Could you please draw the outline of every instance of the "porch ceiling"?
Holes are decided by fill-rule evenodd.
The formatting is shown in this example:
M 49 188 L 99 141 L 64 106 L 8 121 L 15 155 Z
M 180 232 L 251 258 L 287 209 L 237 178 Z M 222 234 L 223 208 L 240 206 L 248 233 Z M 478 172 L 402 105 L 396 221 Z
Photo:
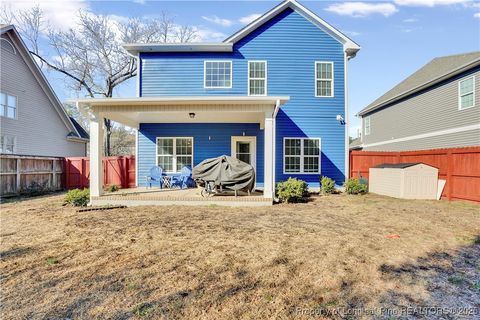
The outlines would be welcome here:
M 220 122 L 227 123 L 262 123 L 267 113 L 275 114 L 278 108 L 290 99 L 285 96 L 266 96 L 262 97 L 244 96 L 223 96 L 203 97 L 155 97 L 87 99 L 75 100 L 79 107 L 112 120 L 137 129 L 140 123 L 216 123 Z M 190 113 L 196 114 L 192 119 Z

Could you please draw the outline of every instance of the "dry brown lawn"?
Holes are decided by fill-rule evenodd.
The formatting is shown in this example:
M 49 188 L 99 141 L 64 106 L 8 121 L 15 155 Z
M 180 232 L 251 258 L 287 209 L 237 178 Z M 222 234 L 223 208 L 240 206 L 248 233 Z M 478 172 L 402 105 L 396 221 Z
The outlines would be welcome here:
M 62 207 L 62 194 L 1 205 L 1 319 L 126 319 L 130 318 L 173 319 L 297 319 L 321 318 L 318 314 L 322 311 L 325 318 L 442 318 L 417 314 L 393 316 L 377 308 L 387 308 L 399 311 L 405 306 L 418 307 L 427 306 L 476 308 L 480 308 L 480 206 L 461 202 L 405 201 L 371 195 L 363 196 L 338 195 L 314 198 L 310 203 L 291 205 L 278 205 L 266 208 L 178 207 L 139 207 L 106 211 L 76 212 L 74 208 Z M 444 319 L 457 318 L 453 315 L 444 315 Z

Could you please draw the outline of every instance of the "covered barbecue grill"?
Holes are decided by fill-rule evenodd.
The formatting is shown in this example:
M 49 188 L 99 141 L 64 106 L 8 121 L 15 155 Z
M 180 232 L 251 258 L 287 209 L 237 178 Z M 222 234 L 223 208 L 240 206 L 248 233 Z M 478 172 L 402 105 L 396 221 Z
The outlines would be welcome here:
M 207 159 L 202 162 L 193 168 L 192 175 L 193 179 L 202 184 L 209 184 L 220 190 L 226 189 L 231 190 L 236 192 L 241 190 L 249 192 L 252 191 L 255 185 L 255 174 L 254 169 L 251 165 L 230 156 L 223 155 L 219 157 Z

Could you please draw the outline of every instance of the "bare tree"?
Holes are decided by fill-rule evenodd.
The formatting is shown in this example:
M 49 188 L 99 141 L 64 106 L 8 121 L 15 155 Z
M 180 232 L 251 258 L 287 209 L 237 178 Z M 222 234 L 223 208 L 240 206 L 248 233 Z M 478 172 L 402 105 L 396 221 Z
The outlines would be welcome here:
M 17 25 L 19 30 L 28 41 L 32 55 L 38 58 L 45 67 L 61 73 L 69 79 L 67 85 L 77 92 L 81 92 L 90 97 L 112 97 L 116 88 L 129 79 L 137 75 L 137 64 L 135 59 L 122 48 L 123 43 L 180 42 L 188 42 L 194 40 L 196 36 L 196 30 L 189 26 L 176 25 L 173 20 L 168 14 L 163 12 L 158 19 L 149 20 L 134 18 L 124 21 L 86 11 L 79 11 L 77 15 L 78 19 L 75 26 L 67 31 L 55 30 L 45 25 L 42 9 L 38 5 L 30 9 L 11 13 L 10 19 Z M 38 45 L 40 35 L 46 30 L 49 44 L 53 51 L 53 55 L 47 55 L 40 53 Z M 105 151 L 107 156 L 111 154 L 110 140 L 112 129 L 112 120 L 105 119 L 106 136 Z M 6 20 L 8 17 L 7 10 L 2 10 L 4 13 L 1 19 Z

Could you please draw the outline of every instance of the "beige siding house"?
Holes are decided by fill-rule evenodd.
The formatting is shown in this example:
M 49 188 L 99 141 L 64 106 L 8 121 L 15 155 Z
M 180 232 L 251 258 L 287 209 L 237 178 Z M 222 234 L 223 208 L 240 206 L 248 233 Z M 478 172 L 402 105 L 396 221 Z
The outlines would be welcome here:
M 475 52 L 464 54 L 436 58 L 369 105 L 357 114 L 362 120 L 362 131 L 360 144 L 355 147 L 368 151 L 405 151 L 457 147 L 476 146 L 480 145 L 480 52 Z
M 85 156 L 88 139 L 88 135 L 74 119 L 69 117 L 38 66 L 30 54 L 15 28 L 10 25 L 1 25 L 0 46 L 1 71 L 0 78 L 0 126 L 1 140 L 0 153 L 7 154 L 31 155 L 38 156 Z

